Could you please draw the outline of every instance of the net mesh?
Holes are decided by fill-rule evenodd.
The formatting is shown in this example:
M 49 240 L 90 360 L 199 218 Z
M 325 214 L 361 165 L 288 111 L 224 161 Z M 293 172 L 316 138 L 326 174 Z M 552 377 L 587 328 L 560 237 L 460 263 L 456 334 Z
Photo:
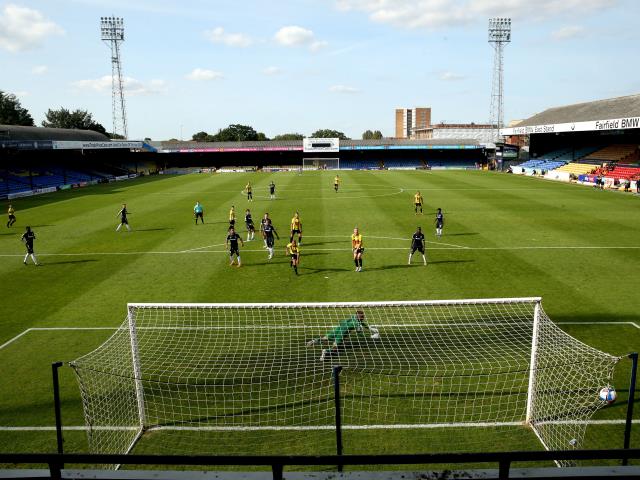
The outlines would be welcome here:
M 386 303 L 255 305 L 131 305 L 128 317 L 112 337 L 97 349 L 72 363 L 80 384 L 91 452 L 109 453 L 135 452 L 201 454 L 330 454 L 335 452 L 335 414 L 332 365 L 342 365 L 340 380 L 345 453 L 396 453 L 550 448 L 557 449 L 582 448 L 588 418 L 605 404 L 597 397 L 601 387 L 609 385 L 618 359 L 581 343 L 553 324 L 535 300 L 505 300 Z M 365 322 L 379 331 L 379 339 L 367 328 L 340 331 L 341 321 L 358 318 L 356 311 L 362 310 Z M 345 333 L 337 348 L 320 359 L 323 350 L 333 345 L 307 344 L 326 335 L 331 339 L 341 332 Z M 534 320 L 537 316 L 537 335 L 534 340 Z

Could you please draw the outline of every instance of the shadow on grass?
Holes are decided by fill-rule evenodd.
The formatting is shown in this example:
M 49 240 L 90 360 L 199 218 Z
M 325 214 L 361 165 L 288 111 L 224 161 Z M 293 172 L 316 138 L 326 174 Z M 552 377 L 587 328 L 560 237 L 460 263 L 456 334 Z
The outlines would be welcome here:
M 133 229 L 134 231 L 141 232 L 160 231 L 170 230 L 174 230 L 174 228 L 172 227 L 158 227 L 154 228 L 139 228 Z
M 73 264 L 78 264 L 82 263 L 95 262 L 99 260 L 93 259 L 79 259 L 77 260 L 73 260 L 53 261 L 54 262 L 48 261 L 47 260 L 46 265 L 54 265 Z
M 462 236 L 479 235 L 479 233 L 477 232 L 464 232 L 462 233 L 452 233 L 450 234 L 448 233 L 443 236 L 447 237 L 458 236 Z

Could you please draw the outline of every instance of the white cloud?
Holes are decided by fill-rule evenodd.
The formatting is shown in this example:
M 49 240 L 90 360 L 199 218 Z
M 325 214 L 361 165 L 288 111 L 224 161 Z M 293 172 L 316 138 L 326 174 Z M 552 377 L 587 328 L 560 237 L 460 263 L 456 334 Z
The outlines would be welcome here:
M 368 14 L 371 20 L 381 23 L 388 23 L 401 28 L 434 28 L 467 24 L 479 21 L 485 21 L 492 16 L 509 17 L 518 20 L 541 20 L 566 15 L 573 16 L 577 12 L 584 13 L 613 7 L 618 2 L 614 0 L 511 0 L 507 1 L 501 0 L 335 0 L 337 8 L 344 11 L 362 11 Z
M 242 48 L 250 46 L 254 43 L 253 39 L 248 35 L 241 33 L 228 33 L 221 27 L 217 27 L 212 30 L 205 31 L 205 36 L 214 43 L 220 43 L 232 47 L 240 47 Z
M 456 81 L 465 79 L 466 77 L 465 75 L 459 74 L 453 72 L 445 71 L 447 72 L 442 72 L 439 76 L 440 80 L 445 81 Z
M 274 66 L 270 66 L 262 70 L 263 74 L 271 76 L 280 74 L 283 71 L 278 67 Z
M 43 14 L 36 10 L 12 4 L 5 5 L 0 14 L 0 48 L 14 53 L 28 50 L 41 46 L 46 38 L 53 35 L 59 35 L 64 34 L 64 30 L 59 26 L 53 22 L 45 18 Z
M 31 94 L 27 91 L 15 91 L 17 92 L 13 92 L 15 96 L 19 98 L 23 98 L 28 96 Z
M 330 93 L 347 94 L 353 94 L 358 93 L 361 91 L 360 90 L 354 87 L 342 85 L 334 85 L 329 88 Z
M 166 93 L 168 89 L 165 80 L 153 79 L 146 83 L 130 77 L 123 78 L 125 94 L 131 96 L 140 95 L 159 94 Z M 80 80 L 72 83 L 73 86 L 80 90 L 87 90 L 102 93 L 111 92 L 112 84 L 112 76 L 106 75 L 96 79 L 92 79 Z
M 34 75 L 42 75 L 48 72 L 48 67 L 44 65 L 37 65 L 39 66 L 34 66 L 31 71 Z
M 215 80 L 224 78 L 223 73 L 211 70 L 199 68 L 195 68 L 194 70 L 185 76 L 187 79 L 197 81 L 204 81 Z
M 283 46 L 292 47 L 308 47 L 311 51 L 315 52 L 327 46 L 328 42 L 316 38 L 313 31 L 299 26 L 286 26 L 278 30 L 274 36 L 276 42 Z
M 585 28 L 581 26 L 577 26 L 573 25 L 574 26 L 565 26 L 551 33 L 552 38 L 556 40 L 563 40 L 577 37 L 581 36 L 585 34 Z

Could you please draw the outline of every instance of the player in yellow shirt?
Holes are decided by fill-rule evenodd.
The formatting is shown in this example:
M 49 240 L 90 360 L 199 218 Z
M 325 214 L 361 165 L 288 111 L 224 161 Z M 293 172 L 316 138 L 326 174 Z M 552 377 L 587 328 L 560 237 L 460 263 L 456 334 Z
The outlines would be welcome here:
M 418 213 L 418 209 L 420 210 L 420 214 L 423 214 L 423 197 L 420 192 L 418 190 L 414 196 L 414 204 L 415 212 L 416 216 Z
M 337 194 L 339 186 L 339 185 L 341 181 L 338 175 L 336 175 L 334 179 L 334 189 Z
M 234 228 L 236 219 L 235 208 L 236 207 L 232 206 L 229 212 L 229 229 Z
M 358 228 L 356 226 L 351 237 L 354 262 L 356 267 L 356 272 L 362 272 L 362 255 L 364 251 L 363 244 L 362 236 L 359 232 Z
M 299 212 L 296 211 L 293 218 L 291 220 L 290 238 L 290 242 L 294 241 L 294 237 L 297 233 L 298 237 L 298 243 L 302 244 L 302 226 L 301 221 L 299 216 Z
M 300 249 L 298 245 L 294 239 L 286 246 L 286 254 L 290 255 L 291 261 L 291 265 L 295 272 L 298 276 L 298 267 L 300 259 Z
M 252 192 L 252 187 L 250 183 L 251 182 L 248 182 L 245 188 L 245 189 L 247 196 L 247 200 L 251 202 L 253 201 Z
M 15 210 L 11 204 L 10 204 L 7 211 L 8 217 L 7 228 L 11 227 L 16 221 L 15 212 Z

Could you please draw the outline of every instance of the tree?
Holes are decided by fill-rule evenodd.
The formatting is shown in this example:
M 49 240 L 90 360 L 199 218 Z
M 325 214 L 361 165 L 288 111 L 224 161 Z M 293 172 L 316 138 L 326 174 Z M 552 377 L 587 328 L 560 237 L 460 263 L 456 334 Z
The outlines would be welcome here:
M 342 132 L 336 130 L 326 129 L 321 129 L 311 134 L 311 138 L 338 138 L 342 140 L 349 140 L 349 138 Z
M 224 129 L 220 129 L 213 137 L 213 141 L 224 142 L 262 140 L 266 140 L 267 138 L 263 133 L 257 132 L 250 126 L 237 124 L 233 124 Z
M 57 110 L 50 109 L 45 113 L 46 120 L 41 123 L 43 127 L 74 129 L 92 130 L 106 135 L 107 133 L 105 128 L 100 124 L 94 121 L 91 114 L 85 110 L 78 109 L 72 112 L 65 108 L 61 108 Z
M 33 126 L 35 125 L 33 119 L 27 110 L 21 106 L 20 102 L 14 94 L 5 93 L 0 90 L 0 124 L 10 125 Z
M 192 135 L 192 141 L 201 142 L 206 142 L 209 135 L 208 133 L 204 131 L 200 131 Z
M 377 139 L 382 139 L 383 137 L 382 133 L 378 130 L 375 131 L 367 130 L 362 134 L 362 139 L 366 140 Z
M 299 140 L 303 140 L 304 136 L 303 134 L 297 133 L 287 133 L 285 134 L 277 135 L 272 139 L 275 140 L 284 141 Z
M 115 133 L 109 132 L 106 133 L 109 138 L 115 140 L 122 140 L 126 138 L 123 135 Z

